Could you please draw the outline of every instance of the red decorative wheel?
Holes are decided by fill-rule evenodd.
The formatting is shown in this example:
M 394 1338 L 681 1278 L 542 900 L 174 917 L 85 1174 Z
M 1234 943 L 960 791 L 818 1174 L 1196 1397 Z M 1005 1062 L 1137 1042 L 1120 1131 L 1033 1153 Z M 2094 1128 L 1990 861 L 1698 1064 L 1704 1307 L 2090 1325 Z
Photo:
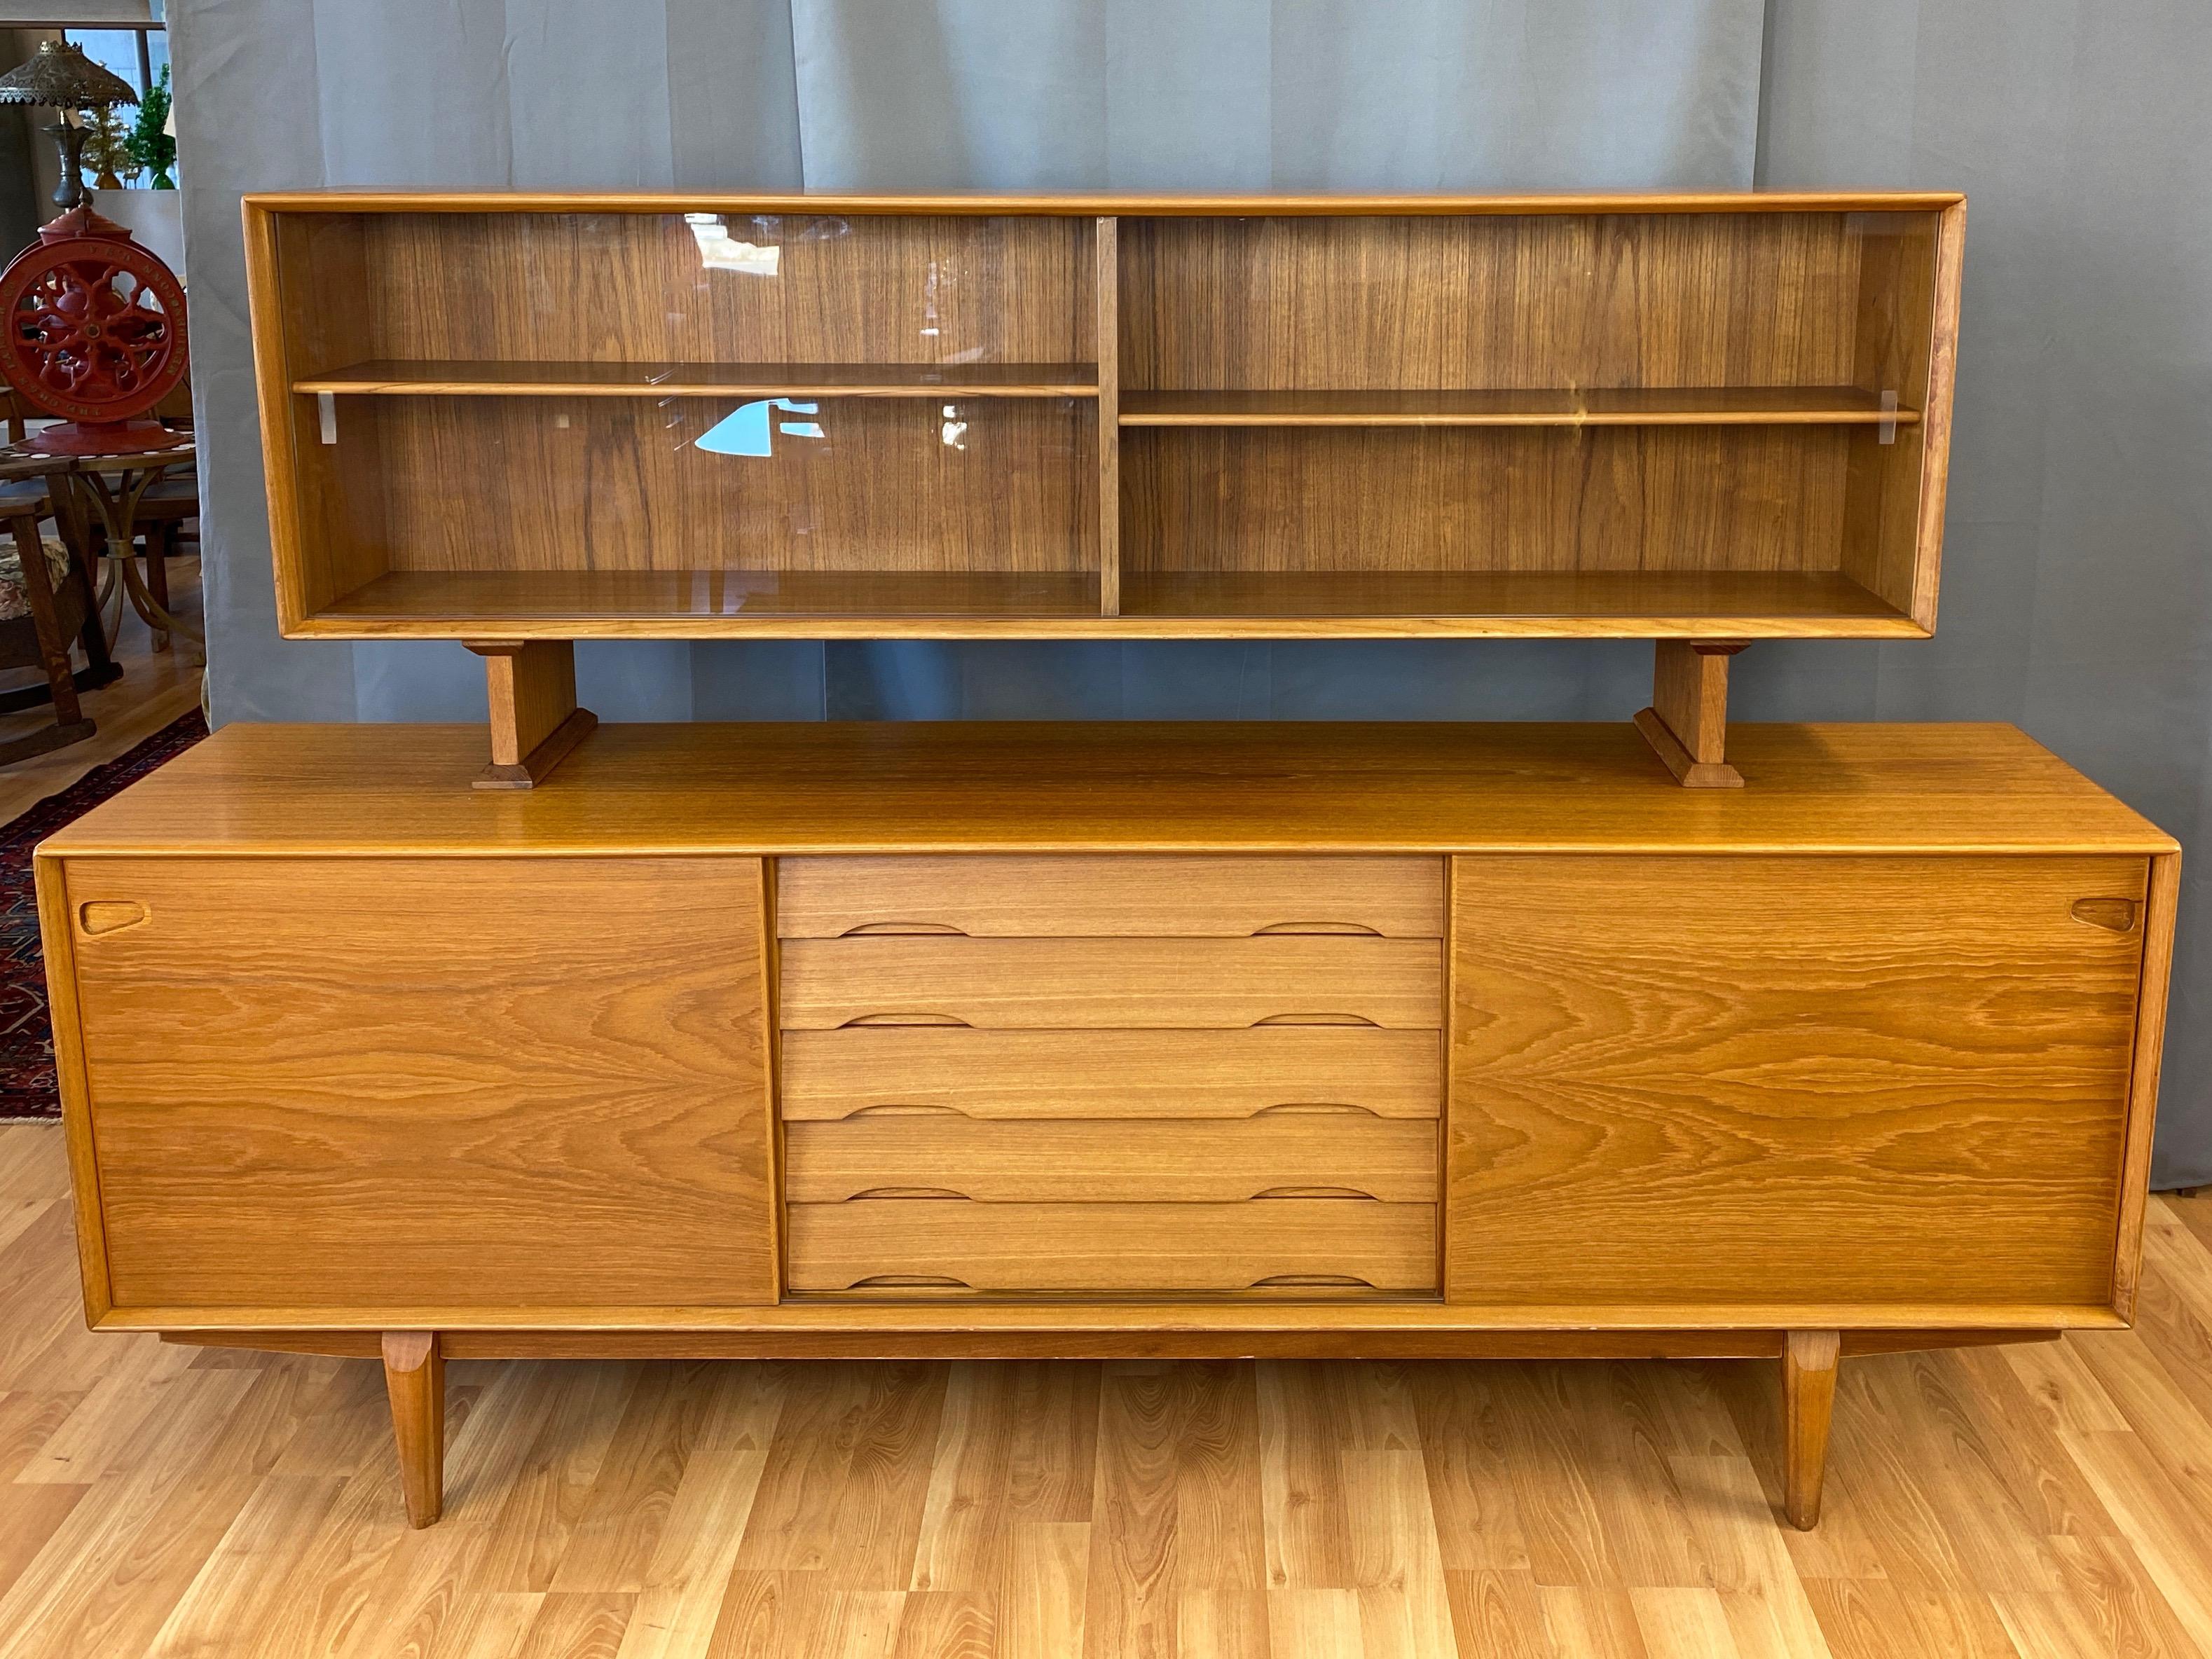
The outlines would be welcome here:
M 46 453 L 82 455 L 161 446 L 166 434 L 157 422 L 143 421 L 182 381 L 187 368 L 185 295 L 173 271 L 121 227 L 84 204 L 56 219 L 0 275 L 0 372 L 25 402 L 70 424 L 48 428 L 28 442 Z

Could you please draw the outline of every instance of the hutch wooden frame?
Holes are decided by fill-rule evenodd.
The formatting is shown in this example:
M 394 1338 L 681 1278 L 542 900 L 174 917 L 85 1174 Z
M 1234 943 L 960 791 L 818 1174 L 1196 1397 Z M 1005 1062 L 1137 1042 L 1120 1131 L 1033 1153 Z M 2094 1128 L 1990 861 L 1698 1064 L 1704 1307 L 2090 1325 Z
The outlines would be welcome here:
M 1784 192 L 1521 197 L 749 196 L 313 191 L 247 197 L 245 215 L 281 624 L 289 637 L 461 639 L 491 656 L 495 786 L 528 786 L 590 728 L 575 713 L 571 641 L 590 637 L 1029 638 L 1609 636 L 1658 641 L 1653 702 L 1638 722 L 1683 783 L 1738 783 L 1723 752 L 1728 658 L 1759 638 L 1924 638 L 1935 626 L 1965 204 L 1955 192 Z M 801 403 L 811 433 L 736 463 L 695 441 L 740 404 Z

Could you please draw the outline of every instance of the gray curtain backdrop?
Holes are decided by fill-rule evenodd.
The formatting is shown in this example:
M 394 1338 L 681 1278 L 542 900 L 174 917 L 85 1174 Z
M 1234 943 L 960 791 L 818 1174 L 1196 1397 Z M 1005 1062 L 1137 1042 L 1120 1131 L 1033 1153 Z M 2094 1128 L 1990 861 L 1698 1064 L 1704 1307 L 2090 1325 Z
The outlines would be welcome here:
M 1960 185 L 1972 195 L 1942 631 L 1932 644 L 1764 644 L 1737 660 L 1743 718 L 2014 720 L 2188 841 L 2205 815 L 2212 686 L 2205 574 L 2211 472 L 2212 199 L 2203 86 L 2212 78 L 2212 7 L 2185 0 L 173 0 L 169 8 L 186 192 L 215 713 L 220 720 L 481 719 L 481 668 L 457 645 L 285 643 L 276 635 L 236 212 L 242 190 L 328 184 L 543 187 L 1504 190 L 1750 185 Z M 1650 647 L 1632 642 L 595 643 L 578 647 L 582 695 L 605 718 L 1624 718 L 1649 697 Z M 2212 959 L 2204 887 L 2188 884 L 2160 1138 L 2160 1182 L 2212 1180 Z

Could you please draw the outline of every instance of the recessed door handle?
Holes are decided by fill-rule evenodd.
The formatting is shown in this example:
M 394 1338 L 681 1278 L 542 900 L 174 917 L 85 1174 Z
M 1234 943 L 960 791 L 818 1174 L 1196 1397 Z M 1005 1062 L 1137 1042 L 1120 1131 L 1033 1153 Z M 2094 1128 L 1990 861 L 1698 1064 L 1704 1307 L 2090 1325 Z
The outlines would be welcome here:
M 2119 897 L 2087 897 L 2075 901 L 2071 907 L 2071 915 L 2075 921 L 2116 933 L 2125 933 L 2134 930 L 2141 907 L 2136 900 Z
M 144 903 L 133 901 L 88 901 L 80 905 L 78 914 L 80 930 L 88 937 L 96 937 L 139 925 L 150 919 L 150 912 Z

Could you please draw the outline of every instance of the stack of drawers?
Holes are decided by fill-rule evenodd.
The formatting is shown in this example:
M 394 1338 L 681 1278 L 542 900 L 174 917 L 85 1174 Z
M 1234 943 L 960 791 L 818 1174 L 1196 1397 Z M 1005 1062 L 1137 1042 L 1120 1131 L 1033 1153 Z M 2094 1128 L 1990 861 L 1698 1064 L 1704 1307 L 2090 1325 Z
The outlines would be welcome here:
M 971 856 L 783 858 L 776 877 L 787 1289 L 800 1293 L 1436 1293 L 1444 878 L 1433 857 Z

